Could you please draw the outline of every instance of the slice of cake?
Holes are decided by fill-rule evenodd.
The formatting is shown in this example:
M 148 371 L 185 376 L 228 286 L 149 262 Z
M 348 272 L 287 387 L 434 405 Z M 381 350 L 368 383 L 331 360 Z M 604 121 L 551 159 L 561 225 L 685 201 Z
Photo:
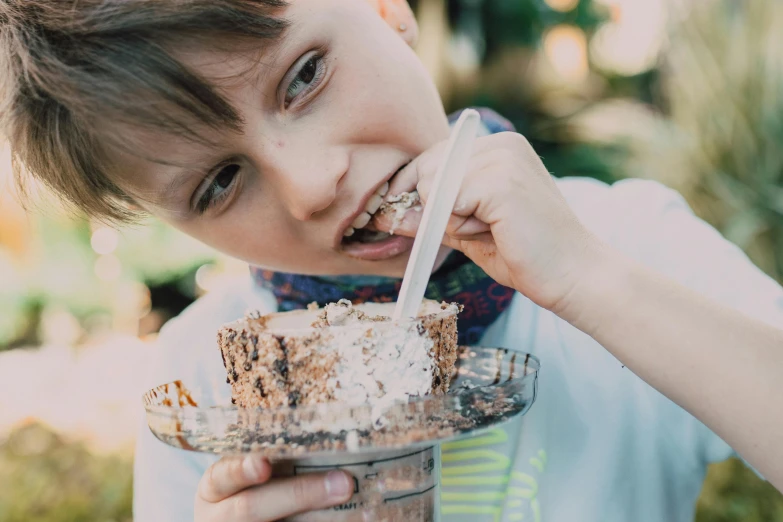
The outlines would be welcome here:
M 226 325 L 218 332 L 218 340 L 232 390 L 232 402 L 244 408 L 260 407 L 272 408 L 338 401 L 351 404 L 391 402 L 429 394 L 446 393 L 456 359 L 457 339 L 456 317 L 459 310 L 457 305 L 424 301 L 417 318 L 398 322 L 390 320 L 395 303 L 371 303 L 355 306 L 344 300 L 325 307 L 266 315 L 251 314 L 238 321 Z

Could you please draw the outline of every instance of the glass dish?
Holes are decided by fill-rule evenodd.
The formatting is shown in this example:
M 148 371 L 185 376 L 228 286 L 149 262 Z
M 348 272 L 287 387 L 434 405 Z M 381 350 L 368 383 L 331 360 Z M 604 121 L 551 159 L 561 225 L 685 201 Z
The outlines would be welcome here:
M 156 387 L 143 395 L 148 424 L 153 434 L 166 444 L 186 450 L 225 455 L 253 452 L 263 454 L 272 461 L 276 476 L 288 476 L 340 468 L 352 473 L 356 484 L 354 496 L 349 503 L 333 509 L 301 515 L 288 520 L 315 522 L 322 520 L 394 520 L 431 521 L 440 520 L 440 445 L 479 435 L 497 428 L 527 412 L 536 399 L 539 361 L 530 354 L 497 348 L 460 347 L 448 394 L 420 397 L 394 404 L 379 412 L 370 405 L 352 406 L 336 403 L 275 409 L 245 409 L 229 404 L 215 403 L 211 390 L 188 389 L 179 381 Z

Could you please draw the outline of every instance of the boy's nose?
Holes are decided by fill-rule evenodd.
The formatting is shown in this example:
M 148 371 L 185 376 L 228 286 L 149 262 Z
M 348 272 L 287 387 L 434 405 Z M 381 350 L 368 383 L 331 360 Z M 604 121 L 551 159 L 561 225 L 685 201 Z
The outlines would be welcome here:
M 329 154 L 295 154 L 289 155 L 286 161 L 280 167 L 278 178 L 284 202 L 291 215 L 298 220 L 303 221 L 311 220 L 319 213 L 329 208 L 334 202 L 337 197 L 340 184 L 348 169 L 348 156 L 336 151 Z
M 314 191 L 311 186 L 303 185 L 301 188 L 292 190 L 291 194 L 286 199 L 288 208 L 291 215 L 296 219 L 302 221 L 312 220 L 315 215 L 329 207 L 336 198 L 336 192 L 335 188 Z

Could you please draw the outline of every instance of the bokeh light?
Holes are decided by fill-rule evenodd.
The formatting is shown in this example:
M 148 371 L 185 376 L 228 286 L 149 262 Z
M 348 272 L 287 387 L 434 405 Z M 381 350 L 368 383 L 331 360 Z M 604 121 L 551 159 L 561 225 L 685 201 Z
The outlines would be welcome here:
M 598 0 L 598 3 L 604 4 L 612 12 L 611 20 L 598 29 L 590 44 L 590 56 L 593 63 L 604 70 L 627 76 L 643 73 L 655 65 L 663 44 L 666 24 L 665 2 L 632 0 Z
M 552 9 L 556 11 L 563 12 L 567 12 L 571 11 L 579 4 L 579 0 L 545 0 L 547 5 Z
M 104 255 L 112 254 L 116 249 L 119 243 L 119 235 L 117 231 L 108 227 L 103 226 L 96 229 L 93 233 L 91 239 L 91 245 L 94 251 L 99 254 Z
M 195 278 L 196 283 L 200 291 L 207 292 L 214 287 L 216 272 L 213 264 L 204 264 L 196 271 Z
M 547 58 L 555 70 L 563 79 L 573 82 L 583 81 L 587 76 L 589 71 L 587 55 L 587 39 L 585 33 L 578 27 L 562 24 L 554 27 L 547 32 L 544 38 L 544 50 Z
M 42 317 L 41 326 L 41 337 L 45 343 L 54 345 L 71 346 L 79 339 L 83 332 L 80 323 L 74 316 L 61 306 L 51 306 L 46 309 Z

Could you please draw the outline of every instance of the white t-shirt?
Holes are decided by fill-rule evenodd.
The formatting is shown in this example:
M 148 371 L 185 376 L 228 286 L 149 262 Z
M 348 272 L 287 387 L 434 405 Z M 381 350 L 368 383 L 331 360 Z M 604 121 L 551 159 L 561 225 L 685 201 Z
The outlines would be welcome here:
M 517 293 L 510 308 L 489 328 L 481 344 L 531 352 L 541 360 L 538 401 L 522 420 L 475 440 L 444 447 L 442 508 L 444 521 L 519 520 L 538 522 L 691 522 L 708 464 L 733 456 L 731 448 L 693 417 L 640 380 L 589 337 Z M 581 220 L 605 241 L 644 264 L 708 296 L 766 322 L 783 328 L 783 289 L 754 266 L 740 250 L 695 216 L 678 194 L 650 181 L 623 181 L 610 186 L 588 179 L 559 179 L 559 187 Z M 213 383 L 231 395 L 214 335 L 221 324 L 236 319 L 250 309 L 274 312 L 277 303 L 268 292 L 253 288 L 248 279 L 247 284 L 210 293 L 165 326 L 160 336 L 159 358 L 146 382 L 151 386 L 179 379 L 202 386 Z M 141 427 L 136 453 L 134 510 L 136 522 L 192 522 L 196 485 L 214 457 L 173 449 L 155 440 L 144 423 Z

